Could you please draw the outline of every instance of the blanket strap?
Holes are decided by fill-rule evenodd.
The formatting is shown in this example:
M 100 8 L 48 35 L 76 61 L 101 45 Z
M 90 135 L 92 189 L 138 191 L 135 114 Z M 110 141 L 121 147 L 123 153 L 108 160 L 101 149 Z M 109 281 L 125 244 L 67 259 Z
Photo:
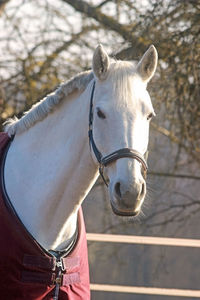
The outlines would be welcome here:
M 55 296 L 59 291 L 60 286 L 67 286 L 71 285 L 75 283 L 80 283 L 80 276 L 79 272 L 80 264 L 80 257 L 68 257 L 60 258 L 56 259 L 55 257 L 50 257 L 36 256 L 25 254 L 23 260 L 23 265 L 25 268 L 22 273 L 21 280 L 24 282 L 33 282 L 46 284 L 50 286 L 55 287 Z

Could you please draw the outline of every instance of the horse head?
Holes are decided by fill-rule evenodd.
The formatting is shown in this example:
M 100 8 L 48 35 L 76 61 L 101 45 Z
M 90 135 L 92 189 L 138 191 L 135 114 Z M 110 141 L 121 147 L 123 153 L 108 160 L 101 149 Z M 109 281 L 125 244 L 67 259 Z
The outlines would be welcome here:
M 93 71 L 95 79 L 95 87 L 92 93 L 92 125 L 92 143 L 93 153 L 100 165 L 103 164 L 104 172 L 108 178 L 109 182 L 108 186 L 111 204 L 114 213 L 124 216 L 133 216 L 139 214 L 143 202 L 146 194 L 146 184 L 143 171 L 146 170 L 146 164 L 144 156 L 147 150 L 149 137 L 149 125 L 150 121 L 155 114 L 150 97 L 146 89 L 147 84 L 154 74 L 157 66 L 157 52 L 154 46 L 150 46 L 137 65 L 130 62 L 111 60 L 101 45 L 99 45 L 94 52 L 93 61 Z M 98 158 L 95 152 L 99 152 L 99 155 L 103 158 Z M 105 163 L 106 157 L 110 159 L 109 163 Z M 112 159 L 115 154 L 116 158 Z

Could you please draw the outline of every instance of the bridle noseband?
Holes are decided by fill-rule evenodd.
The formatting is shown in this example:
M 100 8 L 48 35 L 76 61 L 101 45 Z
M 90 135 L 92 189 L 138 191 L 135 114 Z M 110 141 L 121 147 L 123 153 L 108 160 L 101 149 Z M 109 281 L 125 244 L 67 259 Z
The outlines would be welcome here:
M 121 158 L 131 158 L 135 159 L 141 163 L 144 173 L 144 177 L 146 177 L 146 173 L 148 169 L 147 163 L 143 155 L 141 154 L 137 151 L 133 149 L 129 148 L 123 148 L 115 151 L 108 155 L 103 157 L 101 153 L 98 149 L 94 141 L 93 134 L 93 102 L 95 87 L 95 81 L 94 81 L 91 94 L 90 101 L 89 122 L 89 129 L 88 133 L 90 146 L 92 149 L 97 160 L 99 164 L 99 172 L 106 186 L 108 186 L 108 184 L 104 176 L 103 172 L 103 168 L 107 166 L 111 163 Z

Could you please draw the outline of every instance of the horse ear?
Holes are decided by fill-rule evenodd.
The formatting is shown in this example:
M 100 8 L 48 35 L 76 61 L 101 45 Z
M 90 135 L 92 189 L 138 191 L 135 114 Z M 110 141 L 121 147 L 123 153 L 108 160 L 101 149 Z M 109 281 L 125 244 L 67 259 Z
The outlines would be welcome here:
M 93 57 L 93 64 L 92 62 L 93 67 L 93 71 L 96 77 L 100 80 L 104 80 L 106 77 L 108 69 L 109 69 L 110 61 L 109 57 L 105 51 L 102 45 L 100 43 L 95 50 Z
M 143 81 L 148 82 L 153 76 L 155 72 L 157 65 L 158 56 L 156 48 L 152 45 L 151 45 L 145 53 L 139 62 L 137 66 L 137 71 Z

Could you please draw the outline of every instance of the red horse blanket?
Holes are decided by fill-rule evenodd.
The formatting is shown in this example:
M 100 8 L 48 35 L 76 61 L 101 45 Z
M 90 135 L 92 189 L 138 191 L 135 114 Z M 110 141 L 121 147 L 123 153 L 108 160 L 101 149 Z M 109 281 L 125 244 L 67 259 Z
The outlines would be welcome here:
M 28 300 L 57 299 L 62 300 L 66 299 L 73 300 L 86 300 L 90 299 L 88 258 L 85 227 L 81 208 L 79 211 L 78 218 L 78 238 L 74 247 L 68 255 L 58 261 L 54 256 L 44 250 L 32 237 L 27 231 L 19 219 L 14 212 L 9 206 L 4 195 L 2 186 L 0 186 L 0 299 L 15 300 Z M 10 140 L 6 133 L 0 133 L 0 164 L 2 168 L 2 155 L 6 146 Z M 54 298 L 56 293 L 58 293 L 58 297 Z

